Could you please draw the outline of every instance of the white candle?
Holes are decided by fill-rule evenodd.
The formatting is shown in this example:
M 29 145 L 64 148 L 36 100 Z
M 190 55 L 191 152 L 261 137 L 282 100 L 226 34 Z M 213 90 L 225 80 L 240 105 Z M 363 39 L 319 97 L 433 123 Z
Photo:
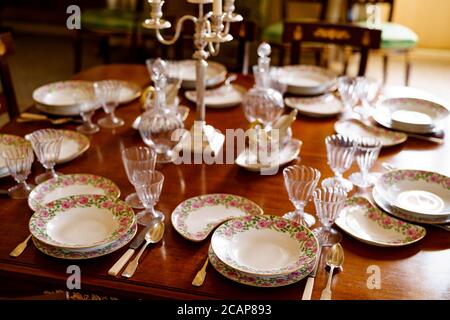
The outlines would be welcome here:
M 222 13 L 222 0 L 214 0 L 213 3 L 213 14 L 217 16 L 217 15 L 221 15 Z

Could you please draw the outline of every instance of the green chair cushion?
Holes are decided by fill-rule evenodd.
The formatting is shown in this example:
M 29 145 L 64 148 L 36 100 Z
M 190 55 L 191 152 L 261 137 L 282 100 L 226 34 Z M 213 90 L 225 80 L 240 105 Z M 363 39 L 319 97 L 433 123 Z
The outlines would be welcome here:
M 132 30 L 133 26 L 133 12 L 129 11 L 114 10 L 108 9 L 92 9 L 83 11 L 81 15 L 81 27 L 92 30 L 93 29 L 97 29 L 111 31 L 128 31 Z
M 269 42 L 274 43 L 281 43 L 282 39 L 283 29 L 283 24 L 282 22 L 278 22 L 270 25 L 263 29 L 262 34 L 262 39 Z
M 384 49 L 407 49 L 412 48 L 416 46 L 418 41 L 418 37 L 416 33 L 407 27 L 400 24 L 394 23 L 386 22 L 381 24 L 380 28 L 382 31 L 381 47 Z M 363 26 L 368 27 L 366 22 L 357 23 Z
M 418 40 L 417 34 L 407 27 L 400 24 L 386 22 L 381 25 L 382 35 L 382 40 L 381 47 L 387 49 L 406 49 L 416 47 Z M 283 22 L 275 23 L 263 29 L 262 35 L 262 39 L 269 42 L 274 43 L 281 43 L 282 39 L 283 27 Z M 367 22 L 361 22 L 357 24 L 368 28 Z

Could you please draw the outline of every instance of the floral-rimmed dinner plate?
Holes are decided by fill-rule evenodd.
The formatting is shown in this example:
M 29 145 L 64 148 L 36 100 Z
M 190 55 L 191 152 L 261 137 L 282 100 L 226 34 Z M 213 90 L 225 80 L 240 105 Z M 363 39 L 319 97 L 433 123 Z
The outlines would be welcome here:
M 305 278 L 313 269 L 316 261 L 314 261 L 298 270 L 286 275 L 268 276 L 259 276 L 243 273 L 228 266 L 218 259 L 211 247 L 209 247 L 208 254 L 209 260 L 214 269 L 227 278 L 233 281 L 246 285 L 257 287 L 279 287 L 289 285 L 297 282 Z
M 406 213 L 418 215 L 433 218 L 450 218 L 450 177 L 435 172 L 420 170 L 394 170 L 385 173 L 376 181 L 375 188 L 379 195 L 389 203 L 393 207 L 397 208 Z
M 215 230 L 211 239 L 211 247 L 218 258 L 227 265 L 236 270 L 254 275 L 263 276 L 285 275 L 296 271 L 315 261 L 318 249 L 318 241 L 312 232 L 307 228 L 294 222 L 273 215 L 254 215 L 230 220 L 224 223 Z
M 273 156 L 267 163 L 262 164 L 257 162 L 257 156 L 251 150 L 247 149 L 243 150 L 238 156 L 235 161 L 236 164 L 241 167 L 253 172 L 260 172 L 264 171 L 268 173 L 272 172 L 276 172 L 279 168 L 284 166 L 294 160 L 298 158 L 303 142 L 297 139 L 291 139 L 282 149 L 278 154 Z
M 388 213 L 394 216 L 411 222 L 427 224 L 436 225 L 440 225 L 445 224 L 450 222 L 450 217 L 448 216 L 438 217 L 434 217 L 406 212 L 399 209 L 390 205 L 386 200 L 381 197 L 374 187 L 372 191 L 372 196 L 376 205 Z
M 324 117 L 335 116 L 341 113 L 345 109 L 340 99 L 339 99 L 333 94 L 329 93 L 320 96 L 312 97 L 289 97 L 285 98 L 285 102 L 287 106 L 292 108 L 298 110 L 299 113 L 312 117 Z
M 126 234 L 135 222 L 135 218 L 134 211 L 123 201 L 102 195 L 76 195 L 53 201 L 38 209 L 30 218 L 29 227 L 31 234 L 40 241 L 48 245 L 60 248 L 69 249 L 81 249 L 92 248 L 109 244 L 117 240 Z
M 282 83 L 287 85 L 287 90 L 289 93 L 303 95 L 318 95 L 329 91 L 336 86 L 337 79 L 337 75 L 334 71 L 317 66 L 307 65 L 290 65 L 290 66 L 279 67 L 279 81 Z
M 382 128 L 367 125 L 358 120 L 354 119 L 350 119 L 346 120 L 342 120 L 338 121 L 334 124 L 334 128 L 337 133 L 346 136 L 354 138 L 357 137 L 369 137 L 378 139 L 381 143 L 383 147 L 387 147 L 397 145 L 402 143 L 406 141 L 408 137 L 405 133 L 387 130 Z
M 444 107 L 436 102 L 415 98 L 408 98 L 391 98 L 382 100 L 377 104 L 377 108 L 384 110 L 388 113 L 392 124 L 394 128 L 406 130 L 410 128 L 414 131 L 417 130 L 428 130 L 433 128 L 435 124 L 447 117 L 449 115 L 449 111 Z
M 34 244 L 38 250 L 49 256 L 61 259 L 70 260 L 79 260 L 90 259 L 100 257 L 111 253 L 123 247 L 129 243 L 133 239 L 136 234 L 138 227 L 136 222 L 128 231 L 125 235 L 121 237 L 116 241 L 101 247 L 83 251 L 77 251 L 65 249 L 47 245 L 44 243 L 33 237 L 32 239 Z
M 254 202 L 246 198 L 230 194 L 208 194 L 194 197 L 186 200 L 179 204 L 172 213 L 171 218 L 172 224 L 176 231 L 185 238 L 192 241 L 201 241 L 207 238 L 211 231 L 220 224 L 225 221 L 233 218 L 250 215 L 259 215 L 263 214 L 263 210 Z
M 68 81 L 64 81 L 56 82 L 44 85 L 38 88 L 33 91 L 33 99 L 36 103 L 36 108 L 39 110 L 48 114 L 64 116 L 76 116 L 80 114 L 80 110 L 76 98 L 77 90 L 90 88 L 94 83 L 90 81 L 74 80 L 70 80 Z M 134 100 L 140 96 L 142 91 L 140 86 L 133 82 L 118 80 L 122 82 L 122 86 L 119 99 L 119 104 L 125 104 Z
M 364 197 L 352 197 L 346 201 L 346 205 L 341 211 L 335 222 L 342 230 L 351 236 L 365 243 L 377 246 L 390 247 L 395 247 L 407 245 L 414 243 L 422 239 L 426 234 L 426 229 L 420 226 L 408 223 L 390 216 L 373 205 Z
M 58 130 L 63 137 L 61 145 L 61 149 L 56 163 L 60 164 L 68 162 L 82 155 L 86 151 L 90 148 L 90 142 L 89 138 L 85 135 L 76 131 L 70 130 Z M 28 134 L 24 138 L 28 140 Z
M 35 211 L 39 208 L 52 201 L 74 195 L 89 194 L 93 194 L 106 195 L 112 198 L 118 198 L 120 195 L 120 190 L 115 183 L 108 179 L 100 176 L 89 174 L 71 174 L 69 175 L 63 175 L 46 181 L 40 184 L 33 189 L 28 198 L 28 204 L 31 209 Z
M 14 135 L 8 134 L 0 134 L 0 178 L 3 177 L 9 176 L 10 174 L 5 161 L 1 154 L 4 150 L 10 146 L 13 146 L 25 144 L 30 143 L 22 137 Z
M 224 85 L 220 87 L 208 90 L 206 90 L 205 95 L 205 105 L 210 108 L 227 108 L 239 105 L 242 101 L 245 90 L 243 87 L 236 85 Z M 195 103 L 197 98 L 196 95 L 196 91 L 186 91 L 185 95 L 188 100 Z
M 186 89 L 190 89 L 195 88 L 196 84 L 196 60 L 189 59 L 187 60 L 182 60 L 177 62 L 177 67 L 173 69 L 169 68 L 169 77 L 179 77 L 182 81 L 182 87 Z M 208 66 L 206 72 L 206 82 L 205 80 L 206 87 L 211 87 L 217 85 L 225 80 L 227 74 L 227 70 L 225 66 L 219 63 L 211 61 L 208 61 Z M 170 74 L 171 70 L 176 70 L 177 74 Z

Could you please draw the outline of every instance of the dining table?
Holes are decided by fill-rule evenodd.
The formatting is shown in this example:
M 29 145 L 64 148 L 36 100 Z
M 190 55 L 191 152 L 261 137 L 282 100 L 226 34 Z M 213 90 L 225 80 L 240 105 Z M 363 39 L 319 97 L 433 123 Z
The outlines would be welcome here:
M 162 241 L 149 247 L 142 257 L 136 273 L 130 278 L 108 275 L 108 271 L 127 249 L 123 248 L 106 256 L 84 260 L 62 260 L 47 256 L 34 247 L 31 241 L 25 251 L 16 259 L 8 254 L 30 234 L 28 224 L 33 212 L 28 206 L 27 200 L 15 200 L 3 195 L 0 204 L 0 297 L 24 297 L 63 291 L 85 299 L 202 299 L 301 300 L 306 279 L 287 286 L 272 288 L 253 287 L 234 282 L 224 277 L 209 264 L 204 284 L 198 288 L 190 284 L 206 260 L 211 236 L 200 242 L 192 242 L 181 236 L 171 224 L 171 214 L 178 204 L 189 198 L 202 194 L 229 193 L 249 198 L 263 208 L 265 214 L 280 216 L 293 209 L 283 182 L 282 167 L 272 176 L 246 170 L 234 164 L 183 164 L 157 164 L 157 169 L 165 175 L 165 181 L 157 208 L 165 214 L 165 233 Z M 341 242 L 345 256 L 343 269 L 334 275 L 332 285 L 333 299 L 367 300 L 372 299 L 394 300 L 399 299 L 450 299 L 450 232 L 431 225 L 425 225 L 427 233 L 421 241 L 402 247 L 377 247 L 366 244 L 344 234 Z M 121 199 L 135 191 L 126 176 L 121 157 L 121 150 L 126 147 L 144 145 L 139 132 L 132 128 L 132 123 L 142 111 L 141 102 L 137 99 L 118 108 L 115 114 L 125 120 L 125 125 L 115 129 L 102 129 L 89 137 L 91 146 L 83 155 L 67 163 L 56 166 L 56 170 L 64 174 L 87 173 L 106 177 L 115 182 L 121 191 Z M 373 171 L 384 172 L 383 161 L 396 167 L 432 170 L 450 176 L 450 121 L 445 124 L 445 139 L 441 144 L 410 138 L 405 143 L 382 149 Z M 294 137 L 303 141 L 299 157 L 293 162 L 317 168 L 322 174 L 322 178 L 334 176 L 327 164 L 325 138 L 334 133 L 335 118 L 314 118 L 298 115 L 292 127 Z M 118 79 L 134 82 L 143 89 L 151 84 L 145 65 L 129 64 L 113 64 L 93 67 L 73 76 L 73 80 L 89 80 Z M 249 124 L 244 115 L 242 106 L 220 109 L 207 109 L 205 121 L 224 133 L 226 129 L 248 128 Z M 14 119 L 1 128 L 0 132 L 23 136 L 35 130 L 53 126 L 45 122 L 19 123 Z M 324 248 L 318 269 L 312 296 L 313 301 L 319 299 L 328 277 Z M 79 266 L 81 274 L 81 288 L 71 290 L 67 285 L 73 265 Z M 181 102 L 192 110 L 184 123 L 188 129 L 195 119 L 195 105 L 180 94 Z M 234 83 L 248 89 L 254 85 L 253 76 L 240 74 Z M 35 160 L 29 182 L 45 169 Z M 0 179 L 0 189 L 7 189 L 16 182 L 10 177 Z M 75 130 L 76 123 L 67 123 L 54 127 Z M 315 215 L 314 206 L 309 202 L 305 211 Z M 103 116 L 103 111 L 97 111 L 94 120 Z M 354 163 L 348 173 L 359 171 Z M 370 198 L 370 191 L 356 191 Z M 26 111 L 35 112 L 34 106 Z

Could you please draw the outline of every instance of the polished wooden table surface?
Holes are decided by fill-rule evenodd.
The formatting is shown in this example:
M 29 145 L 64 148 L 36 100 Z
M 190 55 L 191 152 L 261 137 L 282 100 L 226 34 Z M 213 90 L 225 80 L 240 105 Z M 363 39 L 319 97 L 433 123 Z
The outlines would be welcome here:
M 146 298 L 157 297 L 162 298 L 277 299 L 301 299 L 306 279 L 287 287 L 273 288 L 255 288 L 242 285 L 226 279 L 209 266 L 206 281 L 202 287 L 193 287 L 190 282 L 204 262 L 209 244 L 209 239 L 199 243 L 190 242 L 178 234 L 171 225 L 170 219 L 171 213 L 178 204 L 189 197 L 210 193 L 230 193 L 244 196 L 258 203 L 267 214 L 281 215 L 293 209 L 284 187 L 282 175 L 264 176 L 246 171 L 234 165 L 178 165 L 168 164 L 158 168 L 166 177 L 161 198 L 157 208 L 166 214 L 166 231 L 163 242 L 148 249 L 144 255 L 135 276 L 130 279 L 108 276 L 107 271 L 124 252 L 125 248 L 104 257 L 81 261 L 65 261 L 46 256 L 30 245 L 20 257 L 12 258 L 7 254 L 29 234 L 27 225 L 32 212 L 28 207 L 26 200 L 1 199 L 0 218 L 0 275 L 2 284 L 0 295 L 33 294 L 52 288 L 66 289 L 67 267 L 72 264 L 80 265 L 82 290 L 115 297 Z M 448 232 L 428 225 L 426 238 L 415 244 L 398 248 L 380 248 L 364 244 L 344 234 L 342 244 L 345 251 L 344 271 L 335 275 L 333 282 L 333 299 L 450 299 L 450 240 Z M 121 199 L 134 190 L 126 177 L 120 156 L 120 148 L 136 145 L 144 145 L 139 135 L 130 125 L 140 111 L 139 101 L 118 108 L 117 115 L 127 121 L 125 126 L 113 131 L 104 129 L 92 136 L 90 149 L 82 156 L 66 164 L 57 166 L 57 170 L 64 173 L 91 173 L 107 177 L 117 183 L 122 192 Z M 399 146 L 383 149 L 374 170 L 382 171 L 381 164 L 385 160 L 399 167 L 431 169 L 450 175 L 450 139 L 447 125 L 446 141 L 442 145 L 411 139 Z M 322 178 L 333 175 L 326 163 L 324 138 L 333 133 L 334 119 L 313 119 L 299 116 L 293 128 L 294 136 L 302 140 L 301 163 L 316 167 L 322 172 Z M 98 80 L 112 78 L 134 81 L 143 87 L 150 84 L 145 66 L 129 65 L 112 65 L 93 68 L 76 75 L 75 79 Z M 224 132 L 228 128 L 246 128 L 248 124 L 240 107 L 220 110 L 207 109 L 207 122 Z M 24 135 L 40 128 L 46 127 L 46 123 L 28 123 L 20 124 L 13 121 L 2 128 L 0 132 Z M 318 299 L 326 283 L 325 259 L 322 259 L 313 293 L 313 299 Z M 369 289 L 367 283 L 370 276 L 370 266 L 379 266 L 381 273 L 381 289 Z M 253 82 L 252 78 L 240 76 L 237 83 L 249 88 Z M 10 187 L 15 182 L 10 178 L 0 179 L 0 188 Z M 194 104 L 188 104 L 192 109 L 185 126 L 190 127 L 194 116 Z M 36 161 L 33 167 L 33 177 L 44 170 Z M 20 287 L 28 288 L 29 292 L 18 292 Z M 74 129 L 75 125 L 64 125 L 63 128 Z M 314 212 L 313 205 L 308 205 L 309 212 Z M 358 171 L 355 164 L 350 171 Z M 96 119 L 104 115 L 98 112 Z

